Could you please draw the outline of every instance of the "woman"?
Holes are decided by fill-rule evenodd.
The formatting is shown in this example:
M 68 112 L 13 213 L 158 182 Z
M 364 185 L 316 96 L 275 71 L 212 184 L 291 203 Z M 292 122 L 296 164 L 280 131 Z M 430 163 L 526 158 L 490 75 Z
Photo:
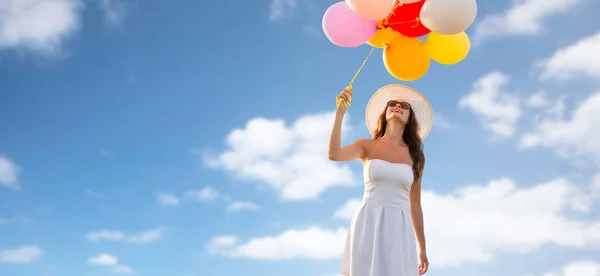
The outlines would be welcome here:
M 345 276 L 412 276 L 421 275 L 427 272 L 429 264 L 427 257 L 421 201 L 421 182 L 425 160 L 422 148 L 422 139 L 426 137 L 432 127 L 433 119 L 433 110 L 426 98 L 415 90 L 403 85 L 394 84 L 382 87 L 371 98 L 366 109 L 366 123 L 373 139 L 360 139 L 347 146 L 341 147 L 341 128 L 343 117 L 351 100 L 351 90 L 346 88 L 336 98 L 344 103 L 338 105 L 329 145 L 329 159 L 336 161 L 345 161 L 359 158 L 363 161 L 365 189 L 362 201 L 351 222 L 346 242 L 341 274 Z

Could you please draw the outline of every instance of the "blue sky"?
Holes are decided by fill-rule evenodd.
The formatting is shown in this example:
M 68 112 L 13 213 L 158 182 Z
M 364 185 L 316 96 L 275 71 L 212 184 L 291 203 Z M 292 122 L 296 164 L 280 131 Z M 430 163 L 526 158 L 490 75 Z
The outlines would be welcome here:
M 0 0 L 0 117 L 0 274 L 8 276 L 133 274 L 153 276 L 194 275 L 328 276 L 338 274 L 349 217 L 363 192 L 360 162 L 332 163 L 325 156 L 334 109 L 335 95 L 347 84 L 369 50 L 368 45 L 350 49 L 337 47 L 327 41 L 320 27 L 322 14 L 334 1 L 296 0 L 245 1 L 225 4 L 205 1 L 63 0 Z M 474 46 L 466 60 L 451 67 L 433 63 L 426 77 L 409 84 L 425 94 L 434 106 L 437 122 L 424 144 L 427 158 L 423 197 L 431 275 L 451 276 L 462 275 L 600 276 L 600 134 L 600 56 L 600 20 L 596 17 L 600 3 L 592 0 L 523 0 L 515 1 L 480 1 L 478 18 L 468 32 Z M 377 87 L 398 82 L 386 72 L 378 49 L 354 84 L 354 98 L 344 128 L 344 144 L 368 135 L 364 122 L 364 106 Z

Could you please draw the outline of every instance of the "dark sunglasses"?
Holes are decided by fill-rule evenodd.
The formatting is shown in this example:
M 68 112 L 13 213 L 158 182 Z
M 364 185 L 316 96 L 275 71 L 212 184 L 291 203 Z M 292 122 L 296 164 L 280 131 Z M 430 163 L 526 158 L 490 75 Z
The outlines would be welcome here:
M 410 104 L 406 102 L 402 102 L 395 100 L 391 100 L 387 102 L 387 106 L 390 107 L 394 107 L 398 105 L 399 104 L 402 109 L 409 110 L 411 108 Z

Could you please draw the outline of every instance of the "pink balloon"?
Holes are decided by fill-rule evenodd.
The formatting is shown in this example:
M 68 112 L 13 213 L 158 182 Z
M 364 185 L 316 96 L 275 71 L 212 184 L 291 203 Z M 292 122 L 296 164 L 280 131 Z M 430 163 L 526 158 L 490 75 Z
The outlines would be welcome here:
M 323 30 L 327 38 L 335 45 L 343 47 L 356 47 L 365 43 L 377 32 L 377 21 L 361 17 L 351 10 L 345 1 L 341 1 L 334 4 L 327 9 L 323 17 L 322 24 Z

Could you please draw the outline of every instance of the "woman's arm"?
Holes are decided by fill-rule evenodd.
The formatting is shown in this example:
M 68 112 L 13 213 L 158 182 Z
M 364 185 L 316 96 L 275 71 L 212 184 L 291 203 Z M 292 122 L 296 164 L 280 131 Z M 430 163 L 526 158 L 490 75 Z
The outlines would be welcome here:
M 418 268 L 419 272 L 419 275 L 423 275 L 428 271 L 429 263 L 426 251 L 426 244 L 424 230 L 424 222 L 422 209 L 421 204 L 421 181 L 423 173 L 423 169 L 421 169 L 420 176 L 413 184 L 411 188 L 410 195 L 411 215 L 414 229 L 416 236 L 418 247 L 418 252 L 419 264 Z
M 420 252 L 426 252 L 426 243 L 424 231 L 424 221 L 421 202 L 421 182 L 423 171 L 420 172 L 421 177 L 413 183 L 410 193 L 410 199 L 411 215 L 416 236 L 419 249 Z
M 330 138 L 329 144 L 328 155 L 329 159 L 333 161 L 346 161 L 358 158 L 362 158 L 364 155 L 364 146 L 366 139 L 361 139 L 357 140 L 353 143 L 347 146 L 341 147 L 341 128 L 343 117 L 344 115 L 337 111 L 334 123 Z
M 329 143 L 328 154 L 329 159 L 333 161 L 346 161 L 358 158 L 362 158 L 364 155 L 364 145 L 367 139 L 360 139 L 349 145 L 341 148 L 341 131 L 343 119 L 347 108 L 343 102 L 338 107 L 336 112 L 335 119 L 332 130 Z M 349 101 L 351 95 L 351 91 L 349 89 L 345 89 L 337 96 Z

